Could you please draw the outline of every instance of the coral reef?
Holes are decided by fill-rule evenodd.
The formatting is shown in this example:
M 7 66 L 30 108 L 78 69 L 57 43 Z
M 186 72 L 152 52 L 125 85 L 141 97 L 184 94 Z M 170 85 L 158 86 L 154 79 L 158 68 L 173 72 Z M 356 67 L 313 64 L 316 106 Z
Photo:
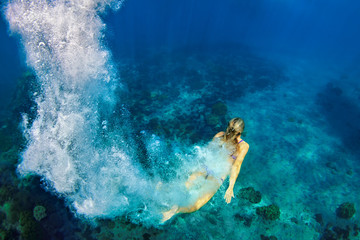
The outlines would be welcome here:
M 273 204 L 272 205 L 260 207 L 256 208 L 256 214 L 262 217 L 267 220 L 275 220 L 279 218 L 280 216 L 280 210 L 278 206 Z
M 346 202 L 344 203 L 343 203 L 338 207 L 336 211 L 336 215 L 341 218 L 348 219 L 352 218 L 356 211 L 355 208 L 354 203 Z
M 348 240 L 350 236 L 350 232 L 351 230 L 349 226 L 345 227 L 347 228 L 343 228 L 336 226 L 331 226 L 331 224 L 328 224 L 325 229 L 320 239 L 321 240 L 339 240 L 343 239 L 344 240 Z
M 36 206 L 35 206 L 33 210 L 33 214 L 34 218 L 38 221 L 40 221 L 46 217 L 47 216 L 46 212 L 46 208 L 44 206 L 38 205 Z
M 253 187 L 246 187 L 248 188 L 243 188 L 239 190 L 238 196 L 242 198 L 247 200 L 252 203 L 259 203 L 261 200 L 261 194 L 258 190 L 257 192 Z

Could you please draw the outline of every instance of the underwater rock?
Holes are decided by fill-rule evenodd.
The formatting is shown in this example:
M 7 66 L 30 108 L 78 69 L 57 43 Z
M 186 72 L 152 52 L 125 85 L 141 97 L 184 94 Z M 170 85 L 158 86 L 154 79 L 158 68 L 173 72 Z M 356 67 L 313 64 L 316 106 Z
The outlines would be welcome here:
M 248 187 L 246 188 L 242 188 L 239 192 L 239 197 L 240 197 L 249 201 L 252 203 L 259 203 L 261 200 L 261 194 L 258 190 L 257 192 L 253 187 Z
M 278 206 L 273 204 L 272 205 L 260 207 L 256 208 L 256 214 L 262 217 L 267 220 L 275 220 L 279 218 L 280 216 L 280 210 Z
M 40 205 L 37 205 L 33 210 L 33 214 L 34 218 L 38 221 L 40 221 L 47 216 L 46 212 L 46 208 Z
M 226 105 L 222 102 L 219 102 L 215 103 L 212 107 L 212 112 L 213 114 L 218 116 L 222 116 L 226 115 L 226 114 L 228 110 Z
M 342 204 L 337 208 L 336 213 L 337 216 L 344 219 L 348 219 L 352 218 L 356 211 L 355 208 L 354 203 L 346 202 Z
M 346 228 L 346 229 L 341 228 L 337 226 L 335 226 L 334 225 L 333 230 L 337 235 L 338 239 L 348 239 L 350 235 L 350 229 L 348 225 Z

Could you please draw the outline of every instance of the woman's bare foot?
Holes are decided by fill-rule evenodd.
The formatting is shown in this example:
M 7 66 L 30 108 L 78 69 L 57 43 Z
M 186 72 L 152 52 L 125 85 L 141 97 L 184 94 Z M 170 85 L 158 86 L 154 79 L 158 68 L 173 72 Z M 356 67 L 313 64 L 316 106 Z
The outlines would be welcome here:
M 175 206 L 174 206 L 169 210 L 165 212 L 161 213 L 163 214 L 163 219 L 162 217 L 161 223 L 164 223 L 170 219 L 176 214 L 179 212 L 177 212 L 179 208 L 176 204 Z

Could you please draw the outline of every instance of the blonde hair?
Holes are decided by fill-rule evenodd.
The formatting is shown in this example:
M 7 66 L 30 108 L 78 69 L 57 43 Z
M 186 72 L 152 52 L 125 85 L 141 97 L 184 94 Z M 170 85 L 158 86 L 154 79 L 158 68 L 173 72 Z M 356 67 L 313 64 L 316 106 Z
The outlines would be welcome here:
M 237 139 L 236 138 L 240 135 L 241 135 L 244 130 L 245 126 L 244 120 L 240 118 L 234 118 L 229 121 L 228 126 L 224 135 L 224 141 L 230 143 L 236 144 L 237 143 Z

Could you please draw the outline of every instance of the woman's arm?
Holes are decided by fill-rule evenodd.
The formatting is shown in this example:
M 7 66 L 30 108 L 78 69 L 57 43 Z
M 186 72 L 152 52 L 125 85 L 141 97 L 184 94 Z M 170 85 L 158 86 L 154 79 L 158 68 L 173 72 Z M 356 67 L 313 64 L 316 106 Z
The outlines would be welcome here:
M 222 130 L 221 132 L 217 133 L 213 138 L 213 140 L 216 138 L 221 137 L 225 134 Z
M 233 190 L 235 183 L 240 171 L 242 163 L 248 151 L 249 147 L 250 146 L 246 143 L 243 144 L 245 145 L 241 148 L 239 153 L 231 169 L 229 182 L 229 186 L 225 194 L 224 198 L 228 204 L 229 202 L 230 204 L 232 197 L 234 197 Z

